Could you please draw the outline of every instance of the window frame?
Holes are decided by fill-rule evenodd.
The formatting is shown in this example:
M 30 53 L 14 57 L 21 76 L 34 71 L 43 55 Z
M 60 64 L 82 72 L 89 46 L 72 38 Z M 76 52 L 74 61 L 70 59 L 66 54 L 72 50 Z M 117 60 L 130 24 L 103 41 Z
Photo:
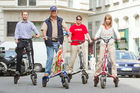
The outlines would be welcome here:
M 18 4 L 19 0 L 17 0 L 17 6 L 20 7 L 33 7 L 37 6 L 37 0 L 35 0 L 35 5 L 31 5 L 29 4 L 30 0 L 27 0 L 27 4 L 25 5 L 20 5 Z
M 73 8 L 74 7 L 74 3 L 73 0 L 68 0 L 68 8 Z M 72 4 L 71 5 L 71 3 L 72 3 Z
M 10 24 L 16 23 L 17 25 L 18 21 L 7 21 L 7 30 L 6 34 L 7 32 L 6 36 L 9 37 L 13 37 L 14 35 L 14 33 L 11 34 L 13 35 L 9 35 L 9 27 L 8 23 L 12 23 Z M 16 24 L 15 27 L 13 30 L 15 33 Z M 10 25 L 10 27 L 11 27 L 11 26 Z

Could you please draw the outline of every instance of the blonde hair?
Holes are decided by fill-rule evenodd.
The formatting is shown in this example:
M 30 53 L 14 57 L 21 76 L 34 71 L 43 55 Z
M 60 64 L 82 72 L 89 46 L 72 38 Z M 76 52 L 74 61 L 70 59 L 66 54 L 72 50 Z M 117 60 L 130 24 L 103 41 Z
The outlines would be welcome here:
M 106 21 L 106 20 L 108 17 L 111 22 L 110 23 L 111 28 L 112 26 L 112 16 L 109 14 L 107 14 L 106 16 L 105 14 L 104 21 L 103 25 L 106 27 L 107 26 Z

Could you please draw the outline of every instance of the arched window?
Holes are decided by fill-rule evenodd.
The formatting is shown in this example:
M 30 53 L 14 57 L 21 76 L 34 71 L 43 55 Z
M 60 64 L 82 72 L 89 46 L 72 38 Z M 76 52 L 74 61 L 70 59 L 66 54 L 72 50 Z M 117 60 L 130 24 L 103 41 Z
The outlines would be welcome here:
M 124 16 L 123 18 L 124 24 L 123 23 L 124 27 L 125 28 L 129 28 L 129 23 L 128 18 L 129 20 L 128 16 Z
M 117 26 L 118 29 L 119 27 L 119 19 L 117 18 L 115 18 L 114 21 Z

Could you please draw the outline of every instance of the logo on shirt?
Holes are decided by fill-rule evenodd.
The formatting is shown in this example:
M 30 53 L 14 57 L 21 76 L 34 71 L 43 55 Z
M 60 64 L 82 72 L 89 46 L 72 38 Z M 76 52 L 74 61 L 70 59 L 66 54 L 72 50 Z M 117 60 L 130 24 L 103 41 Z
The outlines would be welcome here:
M 75 31 L 82 31 L 82 29 L 75 29 Z

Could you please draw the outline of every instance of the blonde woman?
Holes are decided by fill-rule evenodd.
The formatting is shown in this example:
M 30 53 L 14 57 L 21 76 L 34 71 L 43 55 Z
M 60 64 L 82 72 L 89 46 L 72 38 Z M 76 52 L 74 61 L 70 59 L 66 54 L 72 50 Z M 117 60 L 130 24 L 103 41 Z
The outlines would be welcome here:
M 120 40 L 120 35 L 118 31 L 117 27 L 113 26 L 112 21 L 112 16 L 108 14 L 107 14 L 104 19 L 104 22 L 100 27 L 97 33 L 96 34 L 94 39 L 96 40 L 100 37 L 105 38 L 114 37 L 114 34 L 116 34 L 117 38 L 117 40 Z M 111 39 L 108 44 L 108 53 L 110 54 L 110 58 L 112 66 L 112 75 L 114 78 L 114 82 L 115 80 L 119 81 L 118 77 L 117 76 L 116 60 L 115 51 L 114 39 Z M 96 87 L 99 81 L 99 77 L 98 77 L 101 71 L 102 61 L 103 63 L 102 59 L 104 58 L 105 46 L 105 45 L 104 41 L 101 41 L 100 46 L 99 60 L 98 61 L 96 65 L 96 68 L 94 78 L 94 86 Z

